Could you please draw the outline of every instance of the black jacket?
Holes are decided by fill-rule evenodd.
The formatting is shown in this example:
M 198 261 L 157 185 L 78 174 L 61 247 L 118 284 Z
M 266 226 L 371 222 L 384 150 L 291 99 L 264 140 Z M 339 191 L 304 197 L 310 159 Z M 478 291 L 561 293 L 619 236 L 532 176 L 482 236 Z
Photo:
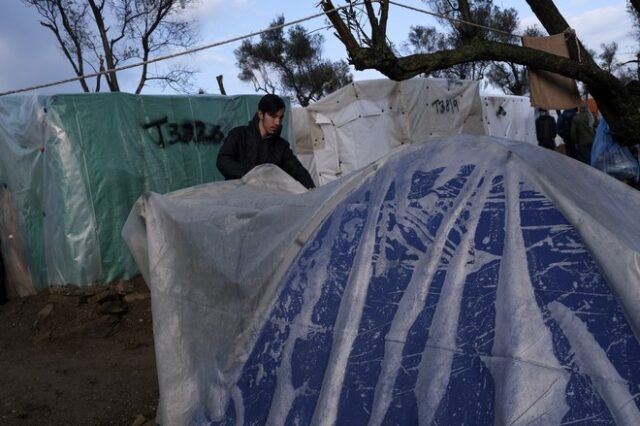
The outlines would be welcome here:
M 315 188 L 314 183 L 308 172 L 299 161 L 290 148 L 288 142 L 278 134 L 262 139 L 258 125 L 259 119 L 257 113 L 247 125 L 234 128 L 229 132 L 224 140 L 217 157 L 217 166 L 219 170 L 226 179 L 239 179 L 257 165 L 269 163 L 277 165 L 307 188 Z
M 539 145 L 551 149 L 555 149 L 556 145 L 555 142 L 555 138 L 557 133 L 556 126 L 556 121 L 552 116 L 548 115 L 541 115 L 536 119 L 535 123 L 537 140 Z

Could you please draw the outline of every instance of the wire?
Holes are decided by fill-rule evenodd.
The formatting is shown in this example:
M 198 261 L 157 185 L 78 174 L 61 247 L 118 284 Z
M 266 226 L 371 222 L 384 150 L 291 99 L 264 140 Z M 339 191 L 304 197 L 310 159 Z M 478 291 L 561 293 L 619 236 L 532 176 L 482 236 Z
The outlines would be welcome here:
M 415 11 L 449 21 L 463 24 L 476 27 L 497 33 L 500 33 L 504 35 L 515 37 L 522 37 L 516 34 L 495 28 L 467 21 L 461 19 L 453 18 L 440 14 L 415 7 L 399 3 L 395 1 L 389 0 L 389 3 L 400 7 Z

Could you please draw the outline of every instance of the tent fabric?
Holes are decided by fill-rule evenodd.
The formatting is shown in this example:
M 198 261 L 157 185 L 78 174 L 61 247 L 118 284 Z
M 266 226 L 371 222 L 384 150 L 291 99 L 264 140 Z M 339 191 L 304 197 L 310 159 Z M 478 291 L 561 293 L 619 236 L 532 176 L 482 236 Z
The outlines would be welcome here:
M 299 149 L 301 160 L 313 176 L 317 183 L 321 185 L 362 167 L 382 157 L 397 147 L 444 135 L 462 133 L 483 134 L 482 108 L 478 94 L 478 81 L 415 78 L 400 82 L 383 79 L 359 81 L 350 84 L 301 110 L 294 112 L 296 141 L 305 141 L 305 146 L 312 145 L 314 151 Z
M 485 127 L 485 134 L 489 136 L 494 136 L 516 141 L 526 142 L 537 144 L 535 129 L 535 112 L 530 103 L 530 99 L 524 96 L 504 95 L 481 95 L 483 110 L 483 123 Z
M 576 107 L 583 103 L 580 97 L 575 80 L 550 72 L 529 68 L 529 77 L 531 93 L 531 105 L 546 109 L 568 109 Z M 523 46 L 554 54 L 565 58 L 569 58 L 569 52 L 567 46 L 566 32 L 554 35 L 542 37 L 525 36 L 521 38 Z
M 534 112 L 528 97 L 501 95 L 480 95 L 478 82 L 474 81 L 427 78 L 417 78 L 406 81 L 398 82 L 382 79 L 355 82 L 307 107 L 293 109 L 294 132 L 299 157 L 318 185 L 324 184 L 380 158 L 397 147 L 441 136 L 461 133 L 490 135 L 537 144 L 535 133 Z
M 202 185 L 164 195 L 147 193 L 136 202 L 122 232 L 151 289 L 160 395 L 157 420 L 162 424 L 561 424 L 569 423 L 640 424 L 640 225 L 637 220 L 640 195 L 627 186 L 587 166 L 537 146 L 483 136 L 458 135 L 400 148 L 364 168 L 307 193 L 274 166 L 255 168 L 247 179 Z
M 39 291 L 49 286 L 69 284 L 82 285 L 130 278 L 139 272 L 120 236 L 121 229 L 134 202 L 144 191 L 165 192 L 222 179 L 215 165 L 217 151 L 226 132 L 235 126 L 246 124 L 255 112 L 260 95 L 226 96 L 144 96 L 119 93 L 93 93 L 86 94 L 43 96 L 7 96 L 0 98 L 0 183 L 10 192 L 24 245 L 24 255 L 34 288 Z M 293 135 L 286 119 L 285 136 Z

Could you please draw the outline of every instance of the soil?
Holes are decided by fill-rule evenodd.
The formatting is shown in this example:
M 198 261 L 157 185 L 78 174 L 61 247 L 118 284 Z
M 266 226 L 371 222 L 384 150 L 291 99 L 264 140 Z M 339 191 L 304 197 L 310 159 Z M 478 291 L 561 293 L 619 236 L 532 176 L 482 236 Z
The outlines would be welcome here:
M 109 425 L 146 426 L 155 425 L 155 411 L 158 399 L 158 388 L 153 339 L 151 307 L 148 289 L 141 277 L 130 281 L 78 288 L 70 286 L 52 288 L 33 296 L 11 300 L 0 306 L 0 425 Z

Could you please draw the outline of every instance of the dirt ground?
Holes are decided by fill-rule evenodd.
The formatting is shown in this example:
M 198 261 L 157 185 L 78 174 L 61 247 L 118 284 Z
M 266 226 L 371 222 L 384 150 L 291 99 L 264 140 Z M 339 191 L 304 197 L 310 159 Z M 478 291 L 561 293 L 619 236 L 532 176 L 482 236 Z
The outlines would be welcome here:
M 0 307 L 0 425 L 47 425 L 51 426 L 88 425 L 154 425 L 155 411 L 158 399 L 158 389 L 153 340 L 151 308 L 148 288 L 140 277 L 131 281 L 85 287 L 63 287 L 45 291 L 35 296 L 12 300 Z

